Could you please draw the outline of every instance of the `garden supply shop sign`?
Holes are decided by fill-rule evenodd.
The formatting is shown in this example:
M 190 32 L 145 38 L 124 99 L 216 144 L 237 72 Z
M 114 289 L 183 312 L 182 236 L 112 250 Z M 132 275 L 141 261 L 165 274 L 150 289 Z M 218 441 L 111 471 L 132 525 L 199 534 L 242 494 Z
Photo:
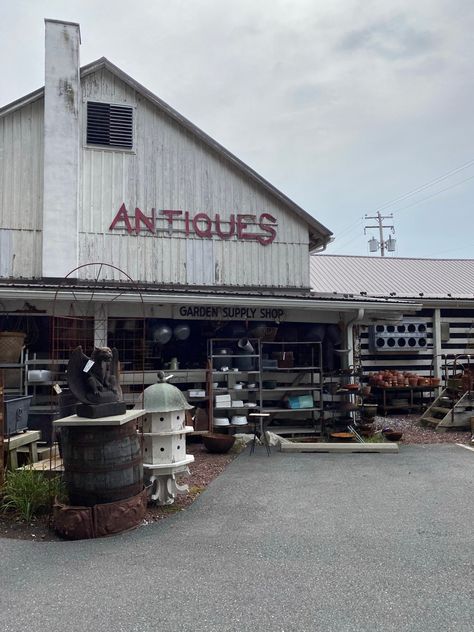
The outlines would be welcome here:
M 261 320 L 280 321 L 285 320 L 285 310 L 280 308 L 264 307 L 228 306 L 185 305 L 177 305 L 173 307 L 173 316 L 175 319 L 214 320 L 236 320 L 240 321 L 251 320 Z

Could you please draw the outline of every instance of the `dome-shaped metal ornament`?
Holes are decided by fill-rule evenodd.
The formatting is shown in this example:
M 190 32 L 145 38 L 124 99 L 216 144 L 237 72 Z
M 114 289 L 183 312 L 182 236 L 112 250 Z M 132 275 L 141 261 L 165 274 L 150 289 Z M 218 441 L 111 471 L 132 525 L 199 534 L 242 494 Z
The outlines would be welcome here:
M 184 395 L 176 386 L 166 383 L 170 376 L 166 377 L 164 373 L 160 371 L 158 374 L 158 383 L 151 385 L 144 390 L 144 407 L 147 412 L 169 412 L 183 410 L 188 410 L 194 408 L 187 401 Z

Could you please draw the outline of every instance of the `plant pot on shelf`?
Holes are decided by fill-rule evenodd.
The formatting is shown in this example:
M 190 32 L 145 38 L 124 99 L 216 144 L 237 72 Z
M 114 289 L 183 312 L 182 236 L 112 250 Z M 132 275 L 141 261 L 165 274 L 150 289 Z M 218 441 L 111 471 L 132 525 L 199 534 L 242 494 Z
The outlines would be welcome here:
M 365 417 L 372 418 L 377 414 L 377 408 L 378 408 L 377 404 L 362 404 L 360 407 L 361 414 L 365 419 Z
M 336 442 L 350 442 L 354 441 L 355 437 L 355 435 L 351 432 L 334 432 L 330 434 L 331 440 L 335 441 Z
M 342 387 L 350 391 L 357 391 L 359 388 L 359 384 L 357 383 L 348 383 Z

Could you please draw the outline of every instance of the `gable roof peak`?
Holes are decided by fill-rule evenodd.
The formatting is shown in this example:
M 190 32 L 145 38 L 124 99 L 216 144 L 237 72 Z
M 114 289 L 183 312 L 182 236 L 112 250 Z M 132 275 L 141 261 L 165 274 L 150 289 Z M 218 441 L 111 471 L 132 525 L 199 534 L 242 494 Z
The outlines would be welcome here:
M 232 165 L 262 187 L 270 194 L 296 214 L 307 224 L 309 231 L 309 250 L 324 249 L 331 240 L 332 232 L 255 171 L 207 134 L 153 93 L 114 64 L 107 58 L 103 56 L 98 59 L 80 68 L 81 78 L 105 68 L 161 110 L 176 122 L 202 141 L 206 145 L 225 159 Z M 7 105 L 0 109 L 0 118 L 26 105 L 44 97 L 44 87 L 43 87 Z

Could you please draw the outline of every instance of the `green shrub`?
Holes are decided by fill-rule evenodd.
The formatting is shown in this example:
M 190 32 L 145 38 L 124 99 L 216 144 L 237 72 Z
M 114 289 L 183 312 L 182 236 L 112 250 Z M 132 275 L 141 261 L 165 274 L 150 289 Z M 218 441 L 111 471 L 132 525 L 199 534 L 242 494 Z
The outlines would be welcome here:
M 11 512 L 16 514 L 25 521 L 29 521 L 35 516 L 49 511 L 56 496 L 60 497 L 64 495 L 64 488 L 61 478 L 57 476 L 52 478 L 46 477 L 43 472 L 36 471 L 30 468 L 24 468 L 24 469 L 8 472 L 6 478 L 2 491 L 2 497 L 0 501 L 1 508 L 5 512 Z
M 369 437 L 364 438 L 364 442 L 367 443 L 384 443 L 388 441 L 385 438 L 381 433 L 378 432 L 373 435 Z

